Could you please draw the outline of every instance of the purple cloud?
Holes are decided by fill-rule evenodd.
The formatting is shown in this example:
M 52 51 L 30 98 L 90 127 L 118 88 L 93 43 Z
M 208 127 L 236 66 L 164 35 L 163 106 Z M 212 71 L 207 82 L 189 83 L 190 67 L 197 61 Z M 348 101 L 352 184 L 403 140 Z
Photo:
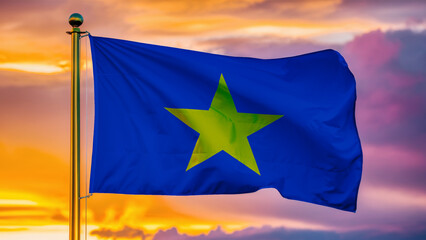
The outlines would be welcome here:
M 406 233 L 408 234 L 399 233 L 399 234 L 376 231 L 352 231 L 341 233 L 330 231 L 295 230 L 291 230 L 281 227 L 272 227 L 266 226 L 259 228 L 250 227 L 242 230 L 231 233 L 224 232 L 219 226 L 217 229 L 211 231 L 207 234 L 204 234 L 192 236 L 179 233 L 177 229 L 173 228 L 166 230 L 160 230 L 153 236 L 152 240 L 260 240 L 258 239 L 277 240 L 289 239 L 296 240 L 316 240 L 320 239 L 335 240 L 356 240 L 360 239 L 367 240 L 378 240 L 382 239 L 393 240 L 417 240 L 424 239 L 426 235 L 425 231 Z M 121 239 L 140 237 L 144 240 L 147 235 L 140 229 L 133 228 L 126 226 L 121 230 L 115 231 L 108 229 L 100 229 L 92 231 L 90 234 L 101 238 L 106 238 Z
M 387 32 L 375 31 L 363 35 L 356 38 L 345 46 L 342 52 L 346 58 L 357 80 L 358 95 L 357 116 L 358 123 L 364 143 L 401 145 L 423 151 L 422 147 L 416 143 L 426 140 L 426 125 L 422 123 L 426 122 L 426 97 L 424 93 L 426 89 L 426 76 L 424 68 L 426 43 L 426 32 L 418 33 L 403 31 Z
M 273 37 L 264 38 L 266 37 L 242 37 L 240 38 L 229 38 L 211 39 L 199 42 L 200 46 L 207 46 L 210 52 L 218 52 L 233 56 L 253 57 L 262 58 L 278 58 L 291 56 L 304 54 L 308 52 L 318 51 L 330 48 L 341 50 L 341 45 L 329 45 L 319 44 L 308 40 Z
M 407 234 L 398 234 L 370 231 L 357 231 L 341 233 L 330 231 L 293 230 L 289 230 L 281 227 L 277 228 L 270 227 L 254 228 L 248 228 L 229 234 L 222 231 L 220 227 L 217 229 L 212 231 L 207 235 L 189 236 L 185 234 L 179 234 L 175 228 L 164 231 L 160 231 L 154 236 L 153 240 L 230 240 L 260 240 L 258 239 L 277 240 L 289 239 L 296 240 L 318 240 L 322 239 L 333 240 L 356 240 L 360 239 L 367 240 L 377 240 L 381 239 L 394 240 L 418 240 L 426 238 L 426 232 L 419 232 Z
M 412 19 L 416 19 L 417 22 L 421 19 L 425 19 L 424 11 L 426 10 L 426 2 L 421 0 L 377 0 L 373 1 L 363 0 L 343 0 L 339 5 L 336 12 L 333 13 L 334 16 L 338 16 L 344 18 L 348 16 L 364 16 L 364 18 L 377 19 L 388 22 L 397 23 L 403 22 Z

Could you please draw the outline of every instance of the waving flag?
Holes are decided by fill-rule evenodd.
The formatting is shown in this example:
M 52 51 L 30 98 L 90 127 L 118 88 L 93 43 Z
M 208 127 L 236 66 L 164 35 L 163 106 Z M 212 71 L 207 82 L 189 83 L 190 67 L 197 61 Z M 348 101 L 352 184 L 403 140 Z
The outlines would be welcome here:
M 95 117 L 94 140 L 90 189 L 91 193 L 106 193 L 170 195 L 231 194 L 254 192 L 262 188 L 276 188 L 283 197 L 332 207 L 348 211 L 356 211 L 356 202 L 362 167 L 362 153 L 354 116 L 356 93 L 354 78 L 342 56 L 337 51 L 327 50 L 294 57 L 275 59 L 261 59 L 225 56 L 114 39 L 90 36 L 91 41 L 95 86 Z

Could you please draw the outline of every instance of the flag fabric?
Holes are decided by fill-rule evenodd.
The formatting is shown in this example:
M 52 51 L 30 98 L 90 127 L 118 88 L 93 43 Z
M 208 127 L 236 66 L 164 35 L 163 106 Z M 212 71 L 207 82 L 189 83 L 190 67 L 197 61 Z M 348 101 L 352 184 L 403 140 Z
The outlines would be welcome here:
M 276 188 L 283 197 L 327 206 L 348 211 L 355 211 L 362 168 L 362 152 L 354 116 L 356 96 L 355 80 L 343 57 L 335 50 L 326 50 L 293 57 L 274 59 L 262 59 L 226 56 L 101 37 L 90 36 L 94 75 L 95 97 L 95 123 L 90 188 L 90 193 L 114 193 L 127 194 L 172 195 L 234 194 L 254 192 L 263 188 Z

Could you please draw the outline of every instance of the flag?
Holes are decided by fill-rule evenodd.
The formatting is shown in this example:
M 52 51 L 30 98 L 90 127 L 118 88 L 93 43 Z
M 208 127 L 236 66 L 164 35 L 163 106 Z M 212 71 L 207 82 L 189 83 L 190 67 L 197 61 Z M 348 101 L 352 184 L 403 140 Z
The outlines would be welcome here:
M 104 193 L 170 195 L 234 194 L 254 192 L 263 188 L 276 188 L 283 197 L 327 206 L 348 211 L 355 211 L 362 166 L 362 153 L 354 116 L 356 93 L 355 80 L 343 57 L 335 50 L 326 50 L 293 57 L 274 59 L 262 59 L 226 56 L 101 37 L 90 36 L 94 75 L 95 97 L 95 117 L 90 193 Z

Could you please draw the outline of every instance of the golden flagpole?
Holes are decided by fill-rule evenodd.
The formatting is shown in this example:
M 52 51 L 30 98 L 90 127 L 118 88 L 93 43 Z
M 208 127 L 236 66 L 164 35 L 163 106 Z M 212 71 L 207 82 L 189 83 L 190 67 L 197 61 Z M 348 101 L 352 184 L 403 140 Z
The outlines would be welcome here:
M 83 17 L 77 13 L 73 13 L 69 18 L 69 23 L 72 27 L 72 31 L 66 33 L 71 34 L 72 47 L 71 52 L 72 56 L 71 73 L 71 117 L 70 121 L 71 125 L 70 152 L 70 197 L 69 220 L 69 240 L 80 240 L 80 35 L 81 33 L 79 27 L 83 22 Z

